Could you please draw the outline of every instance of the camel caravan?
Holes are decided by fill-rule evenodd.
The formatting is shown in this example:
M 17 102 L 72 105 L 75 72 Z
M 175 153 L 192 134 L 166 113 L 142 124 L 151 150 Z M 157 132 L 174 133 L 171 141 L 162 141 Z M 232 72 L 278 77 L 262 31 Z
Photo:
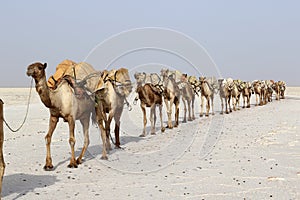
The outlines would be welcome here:
M 180 123 L 185 123 L 196 119 L 194 106 L 196 97 L 200 98 L 200 117 L 203 117 L 204 104 L 206 108 L 205 116 L 214 115 L 214 98 L 218 93 L 221 101 L 221 109 L 220 114 L 224 113 L 228 114 L 233 111 L 240 110 L 240 99 L 242 96 L 243 102 L 243 108 L 250 108 L 250 99 L 251 95 L 255 95 L 256 99 L 255 105 L 264 105 L 271 101 L 274 93 L 277 100 L 284 99 L 286 85 L 284 81 L 262 80 L 249 81 L 233 80 L 232 78 L 222 79 L 217 79 L 213 77 L 197 77 L 193 75 L 185 74 L 177 70 L 161 69 L 160 73 L 155 73 L 135 72 L 133 82 L 130 78 L 129 70 L 125 68 L 98 71 L 89 64 L 85 62 L 76 63 L 70 60 L 65 60 L 56 67 L 56 72 L 47 79 L 45 70 L 48 64 L 37 62 L 28 66 L 26 74 L 34 79 L 36 90 L 39 95 L 42 102 L 49 110 L 50 115 L 48 132 L 45 137 L 46 143 L 46 161 L 44 169 L 49 170 L 53 169 L 51 154 L 51 139 L 57 124 L 60 118 L 67 122 L 69 127 L 69 143 L 71 151 L 71 157 L 68 167 L 73 168 L 77 168 L 82 161 L 89 144 L 89 132 L 90 120 L 99 127 L 102 140 L 102 159 L 108 159 L 107 155 L 112 148 L 111 140 L 116 148 L 120 148 L 120 130 L 122 113 L 125 105 L 130 106 L 127 98 L 134 90 L 136 94 L 133 104 L 140 103 L 140 107 L 143 114 L 143 128 L 139 137 L 146 137 L 146 132 L 147 120 L 146 107 L 150 108 L 151 135 L 156 135 L 156 107 L 159 107 L 160 127 L 161 132 L 165 132 L 166 128 L 171 129 L 179 126 L 179 108 L 182 104 L 183 110 L 183 119 Z M 80 154 L 76 159 L 74 147 L 76 142 L 74 132 L 76 120 L 79 120 L 82 126 L 84 137 L 84 143 Z M 111 135 L 111 123 L 113 119 L 115 123 L 114 132 L 114 141 Z M 167 118 L 167 125 L 163 121 L 163 107 L 165 107 Z

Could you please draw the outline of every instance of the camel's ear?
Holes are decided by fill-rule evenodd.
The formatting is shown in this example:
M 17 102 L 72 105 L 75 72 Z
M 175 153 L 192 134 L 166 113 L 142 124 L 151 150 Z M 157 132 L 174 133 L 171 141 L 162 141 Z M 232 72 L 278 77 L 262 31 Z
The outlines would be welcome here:
M 44 65 L 44 69 L 46 69 L 47 65 L 47 63 L 44 63 L 43 67 Z

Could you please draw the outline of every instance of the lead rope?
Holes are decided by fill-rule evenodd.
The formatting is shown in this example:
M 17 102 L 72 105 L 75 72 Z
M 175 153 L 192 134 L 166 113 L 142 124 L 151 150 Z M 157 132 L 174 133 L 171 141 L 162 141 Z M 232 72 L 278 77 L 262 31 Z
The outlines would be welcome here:
M 27 118 L 29 109 L 30 102 L 31 92 L 32 94 L 33 79 L 31 79 L 31 84 L 29 94 L 27 105 L 26 113 L 23 121 L 21 125 L 16 129 L 15 130 L 11 128 L 5 119 L 3 117 L 3 120 L 5 124 L 8 128 L 10 131 L 14 132 L 18 132 L 23 126 L 24 125 Z

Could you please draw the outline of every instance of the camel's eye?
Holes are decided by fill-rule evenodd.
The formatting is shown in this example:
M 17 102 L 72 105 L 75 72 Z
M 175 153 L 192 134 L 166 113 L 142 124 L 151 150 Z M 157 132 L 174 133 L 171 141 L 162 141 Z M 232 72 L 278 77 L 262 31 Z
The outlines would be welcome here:
M 40 66 L 39 65 L 38 69 L 41 70 L 44 68 Z

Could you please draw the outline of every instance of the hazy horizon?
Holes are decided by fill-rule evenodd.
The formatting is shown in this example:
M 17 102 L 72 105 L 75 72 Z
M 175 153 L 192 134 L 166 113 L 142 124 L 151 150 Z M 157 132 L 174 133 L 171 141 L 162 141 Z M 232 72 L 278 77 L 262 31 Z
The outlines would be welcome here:
M 47 77 L 53 73 L 57 64 L 66 58 L 78 62 L 83 61 L 93 48 L 111 36 L 130 29 L 146 27 L 160 27 L 175 30 L 187 35 L 195 40 L 204 47 L 213 59 L 224 77 L 231 77 L 246 80 L 264 79 L 285 80 L 288 86 L 300 86 L 300 79 L 298 79 L 300 62 L 298 58 L 300 50 L 300 14 L 298 10 L 300 2 L 296 1 L 253 1 L 249 2 L 233 1 L 191 1 L 187 2 L 175 1 L 153 1 L 149 2 L 133 1 L 128 2 L 118 1 L 103 2 L 95 1 L 84 2 L 80 1 L 54 1 L 49 2 L 29 1 L 11 2 L 2 2 L 0 9 L 1 22 L 0 52 L 3 71 L 0 76 L 0 87 L 30 87 L 30 78 L 25 75 L 28 64 L 38 61 L 48 63 Z M 101 68 L 95 66 L 96 69 L 101 70 Z

